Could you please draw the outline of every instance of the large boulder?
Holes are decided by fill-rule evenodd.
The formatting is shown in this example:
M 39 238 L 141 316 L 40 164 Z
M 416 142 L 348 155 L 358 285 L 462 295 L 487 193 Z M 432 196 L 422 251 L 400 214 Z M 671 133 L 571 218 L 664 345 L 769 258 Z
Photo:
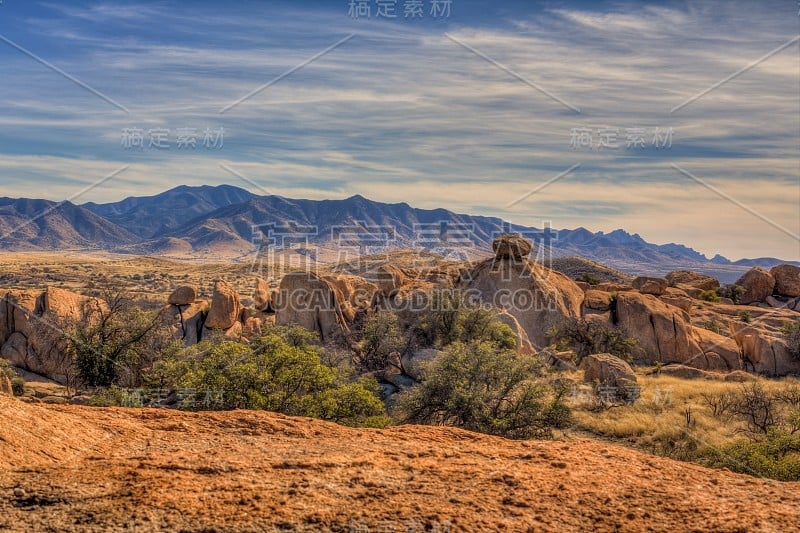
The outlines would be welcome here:
M 769 272 L 775 280 L 774 292 L 780 295 L 790 297 L 796 297 L 800 296 L 800 267 L 788 264 L 784 264 L 773 267 Z
M 715 278 L 702 274 L 686 270 L 669 272 L 665 277 L 670 286 L 681 288 L 688 287 L 696 289 L 700 291 L 709 290 L 715 290 L 720 287 L 719 281 Z
M 609 310 L 611 305 L 611 293 L 598 290 L 592 289 L 585 291 L 585 299 L 584 304 L 587 309 L 604 312 Z
M 507 234 L 498 237 L 493 240 L 492 246 L 496 259 L 511 259 L 520 261 L 528 257 L 532 250 L 532 246 L 529 241 L 518 235 Z
M 239 296 L 231 284 L 223 280 L 216 280 L 215 284 L 210 308 L 204 324 L 206 328 L 211 329 L 227 330 L 232 327 L 237 320 L 241 311 L 241 305 Z
M 756 302 L 763 302 L 767 296 L 771 295 L 775 289 L 776 281 L 774 277 L 767 271 L 760 267 L 754 267 L 741 276 L 735 284 L 744 287 L 745 291 L 739 300 L 741 304 L 750 304 Z
M 648 364 L 657 362 L 666 363 L 686 363 L 695 359 L 703 353 L 693 336 L 689 316 L 683 310 L 666 304 L 654 296 L 633 292 L 626 292 L 617 294 L 615 313 L 617 324 L 630 336 L 638 340 L 636 360 Z
M 667 282 L 664 278 L 646 277 L 643 276 L 633 279 L 632 286 L 644 294 L 650 294 L 658 296 L 662 295 L 666 292 L 667 286 Z
M 588 355 L 583 358 L 579 366 L 580 369 L 584 371 L 584 382 L 601 384 L 613 387 L 622 388 L 634 385 L 638 382 L 636 376 L 630 365 L 625 361 L 613 355 L 606 353 Z
M 658 298 L 665 303 L 679 308 L 688 313 L 690 313 L 695 303 L 685 290 L 673 287 L 668 287 L 663 295 Z
M 800 374 L 800 361 L 792 356 L 784 339 L 773 336 L 748 324 L 739 322 L 732 322 L 730 326 L 733 337 L 743 356 L 745 369 L 764 375 L 772 377 L 793 374 Z
M 317 332 L 323 342 L 340 338 L 350 330 L 337 300 L 337 290 L 328 282 L 311 272 L 293 272 L 285 275 L 281 281 L 276 308 L 276 325 L 299 325 L 311 331 Z
M 197 298 L 197 288 L 191 285 L 184 285 L 176 288 L 168 297 L 168 303 L 172 305 L 188 305 L 193 303 Z
M 703 370 L 718 371 L 728 372 L 743 369 L 743 364 L 738 345 L 732 338 L 724 336 L 704 328 L 694 328 L 693 332 L 695 339 L 700 347 L 701 353 L 690 361 L 685 362 L 684 364 Z
M 198 300 L 188 305 L 168 305 L 162 312 L 166 322 L 174 327 L 175 337 L 182 340 L 186 346 L 196 344 L 202 340 L 202 334 L 203 328 L 209 309 L 208 301 Z
M 35 367 L 35 360 L 29 357 L 28 344 L 28 339 L 22 332 L 13 332 L 0 349 L 0 356 L 8 360 L 10 364 L 18 367 L 32 370 L 31 367 Z
M 48 287 L 41 295 L 38 299 L 35 311 L 35 315 L 45 316 L 74 321 L 80 321 L 85 320 L 87 316 L 98 310 L 99 307 L 108 308 L 107 304 L 101 300 L 81 295 L 64 289 Z
M 564 275 L 533 262 L 494 258 L 473 265 L 462 273 L 456 285 L 456 289 L 462 292 L 474 304 L 490 305 L 500 310 L 504 310 L 515 318 L 526 332 L 534 347 L 540 348 L 548 344 L 547 331 L 554 326 L 560 327 L 569 319 L 581 317 L 584 292 L 573 281 Z

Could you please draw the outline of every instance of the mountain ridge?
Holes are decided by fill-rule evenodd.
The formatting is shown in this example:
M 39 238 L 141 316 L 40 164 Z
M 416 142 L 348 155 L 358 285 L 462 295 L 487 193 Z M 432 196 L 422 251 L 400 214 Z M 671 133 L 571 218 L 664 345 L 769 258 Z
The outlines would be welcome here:
M 388 203 L 373 201 L 359 194 L 340 200 L 293 199 L 275 195 L 257 195 L 233 185 L 195 186 L 181 185 L 155 195 L 126 198 L 117 202 L 76 204 L 46 200 L 0 198 L 0 245 L 11 250 L 55 250 L 71 247 L 97 248 L 124 253 L 171 254 L 220 254 L 238 258 L 257 249 L 265 230 L 271 246 L 280 238 L 294 245 L 357 246 L 366 251 L 382 246 L 389 249 L 422 248 L 443 254 L 484 253 L 490 250 L 492 238 L 502 233 L 518 232 L 534 241 L 540 250 L 550 249 L 554 257 L 581 256 L 633 274 L 662 275 L 671 269 L 692 268 L 730 282 L 752 266 L 770 267 L 783 262 L 799 264 L 774 258 L 747 258 L 733 261 L 718 254 L 711 259 L 688 246 L 678 243 L 656 244 L 648 242 L 638 234 L 621 229 L 594 232 L 584 227 L 557 230 L 513 224 L 498 217 L 457 213 L 442 208 L 426 209 L 415 208 L 404 202 Z

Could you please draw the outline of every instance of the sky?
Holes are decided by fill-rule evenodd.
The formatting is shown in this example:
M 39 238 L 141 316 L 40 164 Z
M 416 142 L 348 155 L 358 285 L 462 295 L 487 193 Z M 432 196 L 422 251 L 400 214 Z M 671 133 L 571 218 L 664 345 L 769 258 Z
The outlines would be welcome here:
M 800 6 L 797 1 L 567 2 L 447 0 L 295 1 L 71 2 L 4 0 L 0 4 L 0 196 L 103 202 L 157 193 L 175 186 L 230 183 L 258 193 L 298 198 L 346 198 L 357 193 L 374 200 L 501 217 L 519 224 L 609 231 L 620 227 L 655 243 L 679 242 L 712 256 L 800 258 Z

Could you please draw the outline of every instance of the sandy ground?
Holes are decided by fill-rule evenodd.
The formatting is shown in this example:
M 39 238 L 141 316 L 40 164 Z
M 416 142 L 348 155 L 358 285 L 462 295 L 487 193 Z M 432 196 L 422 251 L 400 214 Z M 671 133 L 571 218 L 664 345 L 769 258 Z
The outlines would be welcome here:
M 127 409 L 42 405 L 0 397 L 0 530 L 19 531 L 493 531 L 790 531 L 800 530 L 800 484 L 775 482 L 691 465 L 590 441 L 510 441 L 447 428 L 405 426 L 384 430 L 350 429 L 315 420 L 258 412 L 188 413 L 151 409 Z

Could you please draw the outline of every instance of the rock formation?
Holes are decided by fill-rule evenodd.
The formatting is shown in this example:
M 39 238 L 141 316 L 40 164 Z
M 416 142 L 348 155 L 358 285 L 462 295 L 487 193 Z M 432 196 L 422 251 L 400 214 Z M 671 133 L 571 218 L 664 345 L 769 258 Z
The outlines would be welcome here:
M 772 294 L 776 284 L 775 278 L 767 271 L 760 267 L 754 267 L 744 274 L 736 281 L 736 285 L 742 286 L 745 290 L 744 294 L 740 297 L 740 304 L 747 304 L 764 301 L 766 297 Z
M 800 267 L 787 264 L 784 264 L 773 267 L 769 272 L 775 280 L 774 292 L 779 295 L 790 297 L 800 297 Z

